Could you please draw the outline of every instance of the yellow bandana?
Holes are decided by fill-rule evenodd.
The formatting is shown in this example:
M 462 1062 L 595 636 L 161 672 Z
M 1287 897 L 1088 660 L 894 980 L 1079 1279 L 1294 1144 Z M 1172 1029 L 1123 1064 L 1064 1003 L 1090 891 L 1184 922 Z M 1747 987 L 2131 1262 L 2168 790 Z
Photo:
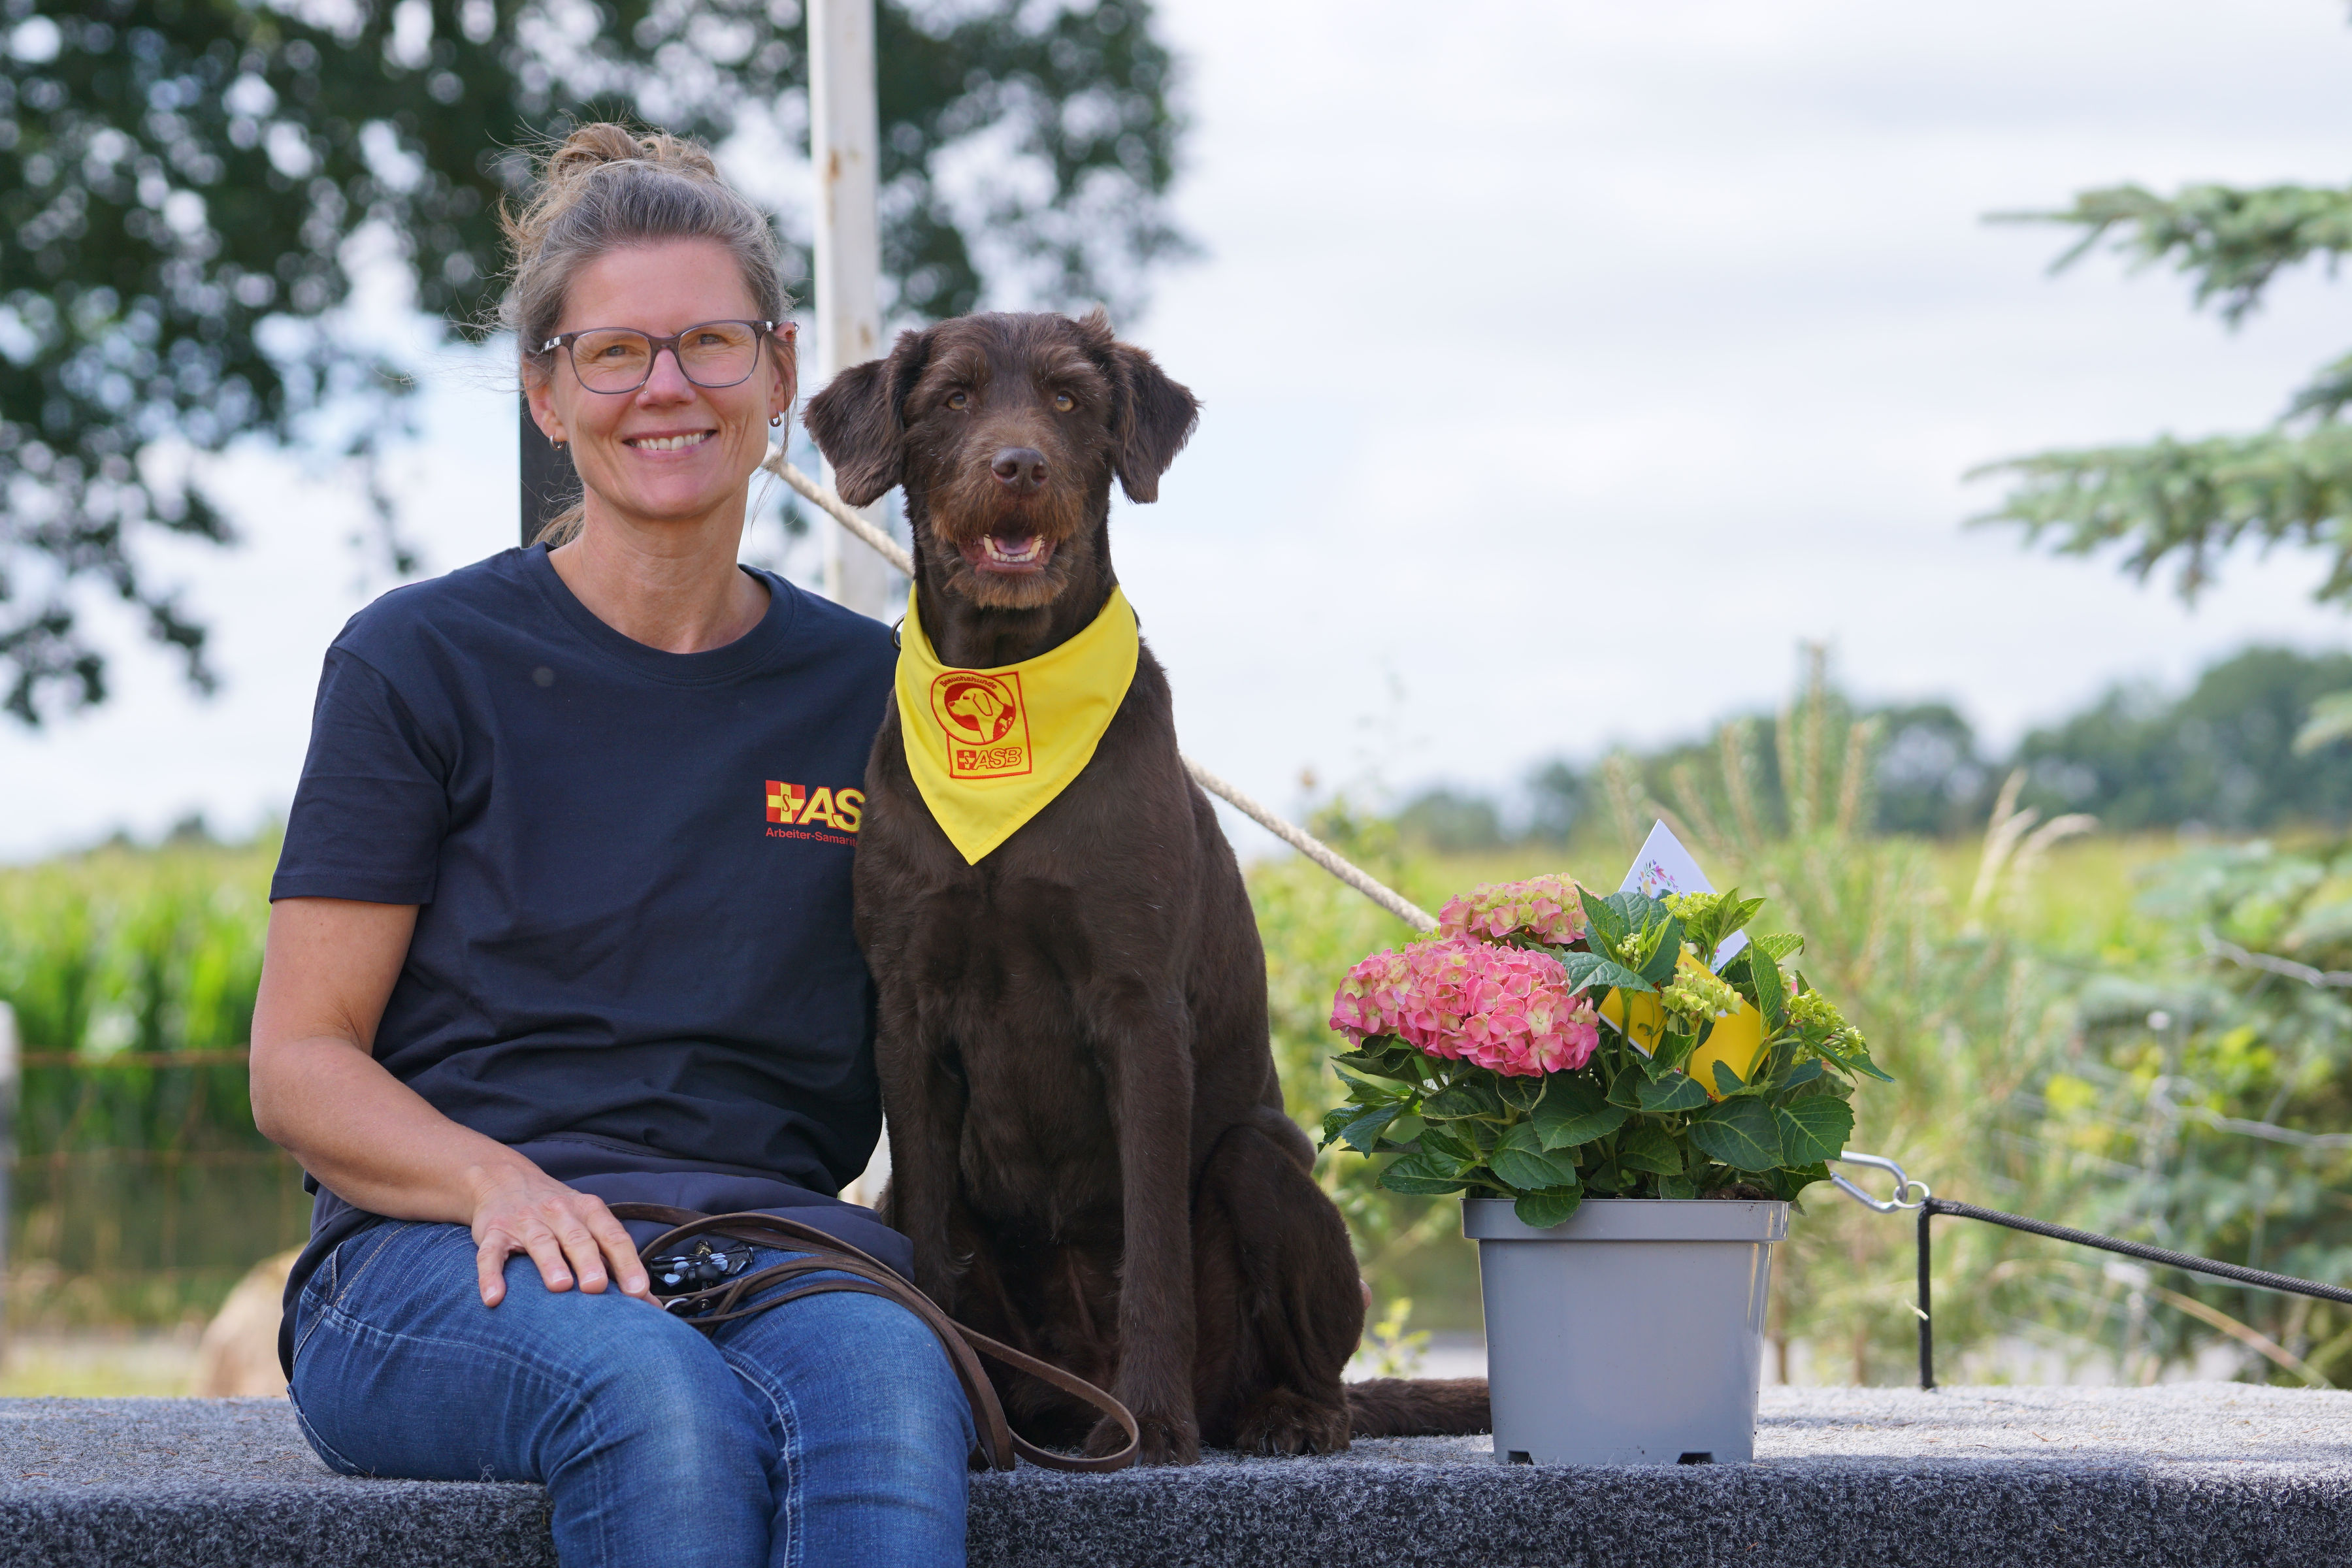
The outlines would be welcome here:
M 920 623 L 911 587 L 894 684 L 911 775 L 935 818 L 968 863 L 978 863 L 1056 797 L 1087 765 L 1131 684 L 1139 652 L 1137 619 L 1122 592 L 1116 586 L 1095 621 L 1069 640 L 1038 658 L 992 669 L 956 669 L 941 665 Z

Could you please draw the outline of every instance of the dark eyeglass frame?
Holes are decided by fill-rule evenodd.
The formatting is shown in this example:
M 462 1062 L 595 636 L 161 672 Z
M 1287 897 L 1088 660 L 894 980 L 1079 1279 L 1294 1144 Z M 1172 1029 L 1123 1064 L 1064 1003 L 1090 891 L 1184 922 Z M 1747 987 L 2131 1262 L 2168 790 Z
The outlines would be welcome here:
M 584 329 L 551 338 L 541 344 L 541 353 L 551 353 L 562 347 L 583 389 L 600 395 L 629 395 L 644 388 L 662 352 L 669 351 L 682 375 L 691 384 L 710 390 L 740 384 L 758 371 L 761 346 L 787 323 L 772 321 L 717 319 L 694 324 L 671 336 L 658 336 L 635 329 L 613 328 Z M 678 348 L 684 338 L 703 328 L 717 325 L 741 325 L 754 329 L 755 353 L 751 365 L 742 375 L 722 384 L 701 381 L 687 369 Z M 609 331 L 628 331 L 646 341 L 650 346 L 645 376 L 629 387 L 603 387 L 591 385 L 581 374 L 576 359 L 576 341 L 583 336 Z

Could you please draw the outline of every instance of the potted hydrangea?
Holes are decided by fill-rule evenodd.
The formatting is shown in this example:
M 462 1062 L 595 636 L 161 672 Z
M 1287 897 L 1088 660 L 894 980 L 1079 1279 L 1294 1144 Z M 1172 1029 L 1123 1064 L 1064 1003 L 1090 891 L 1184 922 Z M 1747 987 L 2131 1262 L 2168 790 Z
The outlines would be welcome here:
M 1765 900 L 1709 892 L 1652 898 L 1636 888 L 1601 898 L 1559 876 L 1475 889 L 1446 903 L 1432 938 L 1364 959 L 1339 987 L 1330 1023 L 1353 1047 L 1336 1058 L 1349 1098 L 1325 1120 L 1322 1142 L 1387 1159 L 1380 1184 L 1408 1194 L 1464 1194 L 1465 1234 L 1479 1241 L 1497 1458 L 1576 1463 L 1734 1461 L 1750 1458 L 1772 1243 L 1785 1237 L 1790 1206 L 1844 1147 L 1855 1080 L 1884 1077 L 1861 1037 L 1795 966 L 1801 937 L 1745 932 Z

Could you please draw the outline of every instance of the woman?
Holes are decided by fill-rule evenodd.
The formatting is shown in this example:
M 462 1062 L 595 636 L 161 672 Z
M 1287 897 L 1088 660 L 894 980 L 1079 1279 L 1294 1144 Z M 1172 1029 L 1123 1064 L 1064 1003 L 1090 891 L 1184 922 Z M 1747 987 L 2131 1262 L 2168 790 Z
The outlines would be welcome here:
M 868 1294 L 820 1293 L 704 1334 L 658 1308 L 631 1237 L 606 1202 L 782 1211 L 906 1267 L 904 1240 L 831 1194 L 866 1164 L 878 1131 L 870 984 L 850 934 L 849 879 L 865 760 L 892 677 L 886 629 L 736 563 L 751 478 L 797 391 L 772 229 L 692 144 L 594 124 L 553 153 L 532 203 L 507 225 L 516 260 L 506 304 L 534 418 L 578 466 L 584 499 L 541 543 L 386 595 L 352 619 L 330 650 L 278 874 L 251 1057 L 256 1121 L 304 1164 L 319 1194 L 312 1238 L 293 1275 L 282 1349 L 306 1434 L 327 1462 L 346 1473 L 544 1481 L 566 1565 L 961 1563 L 971 1416 L 942 1351 L 910 1312 Z

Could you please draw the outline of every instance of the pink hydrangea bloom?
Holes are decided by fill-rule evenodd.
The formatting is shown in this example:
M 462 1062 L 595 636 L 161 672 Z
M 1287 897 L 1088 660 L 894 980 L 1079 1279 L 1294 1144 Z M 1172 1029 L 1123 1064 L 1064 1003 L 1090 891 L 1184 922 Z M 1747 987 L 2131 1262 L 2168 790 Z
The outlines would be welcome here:
M 1496 942 L 1520 933 L 1548 943 L 1562 946 L 1583 936 L 1584 918 L 1576 883 L 1563 875 L 1547 875 L 1515 883 L 1483 884 L 1449 900 L 1439 912 L 1439 933 L 1444 936 L 1466 935 Z
M 1564 969 L 1549 954 L 1496 946 L 1462 936 L 1444 936 L 1372 955 L 1352 968 L 1336 994 L 1329 1026 L 1359 1046 L 1369 1037 L 1393 1035 L 1431 1056 L 1468 1061 L 1507 1076 L 1532 1076 L 1582 1068 L 1598 1046 L 1597 1021 L 1590 1000 L 1570 994 Z

